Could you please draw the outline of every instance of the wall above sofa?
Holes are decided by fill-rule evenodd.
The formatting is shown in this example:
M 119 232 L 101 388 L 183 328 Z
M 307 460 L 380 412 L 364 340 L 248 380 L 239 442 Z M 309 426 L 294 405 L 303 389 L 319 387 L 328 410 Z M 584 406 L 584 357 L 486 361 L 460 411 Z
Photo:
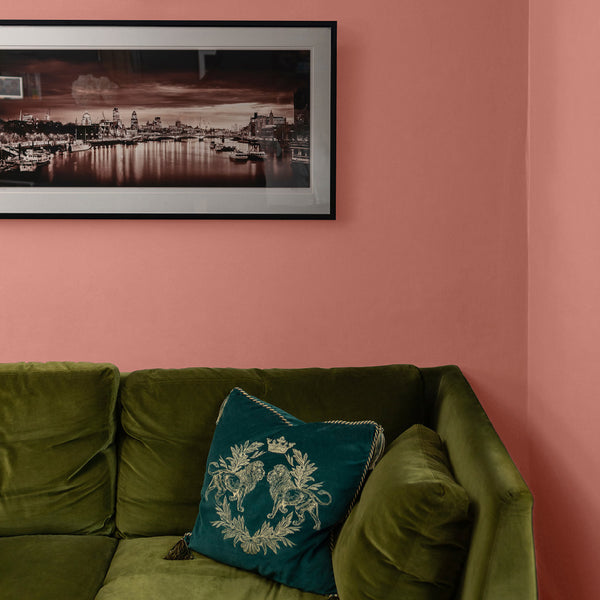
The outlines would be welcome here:
M 0 330 L 3 340 L 1 361 L 66 359 L 113 360 L 126 370 L 150 366 L 224 365 L 241 366 L 320 366 L 378 364 L 405 361 L 424 364 L 459 363 L 469 376 L 522 469 L 527 467 L 521 417 L 525 405 L 526 247 L 525 204 L 526 60 L 527 44 L 526 11 L 519 3 L 465 2 L 453 7 L 443 2 L 377 2 L 368 13 L 362 4 L 333 1 L 283 5 L 272 0 L 214 5 L 183 1 L 168 6 L 155 0 L 85 5 L 68 0 L 46 4 L 28 0 L 3 10 L 2 18 L 95 19 L 334 19 L 339 22 L 338 91 L 338 220 L 334 222 L 262 222 L 0 221 L 0 251 L 7 259 L 2 267 Z
M 68 359 L 117 362 L 124 371 L 147 367 L 224 366 L 348 366 L 408 362 L 430 365 L 456 363 L 464 370 L 522 472 L 527 478 L 526 409 L 526 201 L 525 166 L 527 79 L 527 11 L 521 2 L 393 2 L 378 0 L 367 13 L 362 3 L 311 0 L 294 6 L 269 0 L 221 5 L 183 1 L 167 5 L 157 0 L 84 4 L 69 0 L 41 5 L 34 0 L 3 8 L 3 18 L 76 19 L 314 19 L 338 20 L 337 218 L 335 222 L 136 221 L 0 221 L 0 252 L 5 258 L 0 286 L 0 361 Z

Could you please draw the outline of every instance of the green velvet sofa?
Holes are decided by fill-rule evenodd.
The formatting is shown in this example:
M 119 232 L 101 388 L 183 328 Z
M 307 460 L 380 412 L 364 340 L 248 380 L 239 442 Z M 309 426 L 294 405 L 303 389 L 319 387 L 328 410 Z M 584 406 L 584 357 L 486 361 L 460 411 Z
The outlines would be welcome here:
M 340 597 L 374 599 L 451 597 L 462 600 L 529 600 L 537 597 L 532 525 L 532 496 L 461 371 L 455 366 L 420 368 L 408 365 L 327 369 L 152 369 L 123 374 L 113 364 L 67 363 L 20 363 L 0 365 L 0 599 L 5 600 L 179 600 L 315 600 L 323 596 L 297 590 L 197 554 L 194 560 L 168 561 L 163 557 L 182 535 L 194 527 L 211 440 L 222 401 L 235 386 L 308 422 L 342 419 L 348 421 L 373 420 L 383 426 L 388 447 L 416 422 L 436 431 L 442 441 L 457 485 L 466 491 L 470 502 L 470 526 L 465 560 L 454 589 L 437 592 L 434 585 L 413 594 L 401 594 L 401 578 L 419 578 L 429 559 L 424 555 L 414 574 L 394 575 L 382 592 L 352 589 L 355 569 L 345 565 L 354 548 L 340 532 L 340 547 L 333 548 L 333 567 Z M 360 520 L 361 497 L 355 507 L 354 521 Z M 389 458 L 387 469 L 395 467 Z

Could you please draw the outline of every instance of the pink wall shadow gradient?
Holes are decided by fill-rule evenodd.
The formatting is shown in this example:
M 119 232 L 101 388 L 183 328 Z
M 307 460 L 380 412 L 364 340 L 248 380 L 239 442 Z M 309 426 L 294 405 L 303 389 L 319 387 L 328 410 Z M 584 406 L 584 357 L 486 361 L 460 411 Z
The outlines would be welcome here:
M 531 0 L 530 151 L 530 200 L 529 389 L 529 432 L 531 448 L 531 481 L 535 494 L 535 529 L 542 598 L 556 600 L 567 598 L 596 599 L 600 583 L 597 558 L 600 547 L 600 481 L 600 447 L 597 429 L 600 419 L 597 382 L 600 332 L 600 168 L 600 75 L 598 27 L 600 6 L 592 0 L 570 2 Z

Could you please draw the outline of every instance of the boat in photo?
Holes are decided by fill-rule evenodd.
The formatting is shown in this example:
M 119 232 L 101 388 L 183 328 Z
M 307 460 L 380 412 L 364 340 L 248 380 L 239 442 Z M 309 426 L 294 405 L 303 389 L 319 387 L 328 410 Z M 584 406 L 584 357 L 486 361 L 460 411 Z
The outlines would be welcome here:
M 291 166 L 298 181 L 302 181 L 306 186 L 310 185 L 311 178 L 310 169 L 311 164 L 310 153 L 310 144 L 308 140 L 296 140 L 295 143 L 290 145 L 291 151 Z
M 248 154 L 238 149 L 234 150 L 236 151 L 231 152 L 229 156 L 230 160 L 234 161 L 235 162 L 245 162 L 248 160 L 249 156 Z
M 38 164 L 36 162 L 28 161 L 25 158 L 23 161 L 19 163 L 19 168 L 20 172 L 33 172 L 38 168 Z
M 74 152 L 90 150 L 92 146 L 88 143 L 75 139 L 70 145 L 69 143 L 68 149 L 70 152 Z
M 18 168 L 18 165 L 13 161 L 8 160 L 0 159 L 0 173 L 3 173 L 15 170 Z
M 16 159 L 20 172 L 34 172 L 39 167 L 50 163 L 51 155 L 47 152 L 27 149 L 23 155 Z
M 237 148 L 235 145 L 227 144 L 223 142 L 216 145 L 215 150 L 218 152 L 233 152 L 237 150 Z
M 290 146 L 292 154 L 291 159 L 292 166 L 304 166 L 308 167 L 310 164 L 310 146 L 308 142 L 302 142 L 298 141 Z
M 265 151 L 259 150 L 252 150 L 248 152 L 248 156 L 250 160 L 256 161 L 265 160 L 267 156 Z

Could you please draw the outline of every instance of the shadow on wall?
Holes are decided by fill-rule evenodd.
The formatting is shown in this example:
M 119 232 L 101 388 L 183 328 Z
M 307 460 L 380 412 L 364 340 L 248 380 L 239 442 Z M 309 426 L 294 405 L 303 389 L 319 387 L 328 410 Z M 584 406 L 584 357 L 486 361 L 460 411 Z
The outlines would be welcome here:
M 547 600 L 583 599 L 589 597 L 589 577 L 598 570 L 598 548 L 594 549 L 596 537 L 594 533 L 600 520 L 600 507 L 597 501 L 597 473 L 591 474 L 584 464 L 578 463 L 578 457 L 589 459 L 580 448 L 581 444 L 576 432 L 558 423 L 552 423 L 553 417 L 545 414 L 538 421 L 530 420 L 529 427 L 530 453 L 532 481 L 530 486 L 534 496 L 534 528 L 540 599 Z M 549 430 L 561 432 L 560 436 L 549 434 Z
M 526 384 L 515 376 L 511 380 L 508 376 L 500 378 L 497 373 L 480 371 L 474 372 L 464 368 L 463 372 L 469 382 L 496 430 L 503 442 L 522 476 L 530 488 L 530 461 L 526 417 Z

